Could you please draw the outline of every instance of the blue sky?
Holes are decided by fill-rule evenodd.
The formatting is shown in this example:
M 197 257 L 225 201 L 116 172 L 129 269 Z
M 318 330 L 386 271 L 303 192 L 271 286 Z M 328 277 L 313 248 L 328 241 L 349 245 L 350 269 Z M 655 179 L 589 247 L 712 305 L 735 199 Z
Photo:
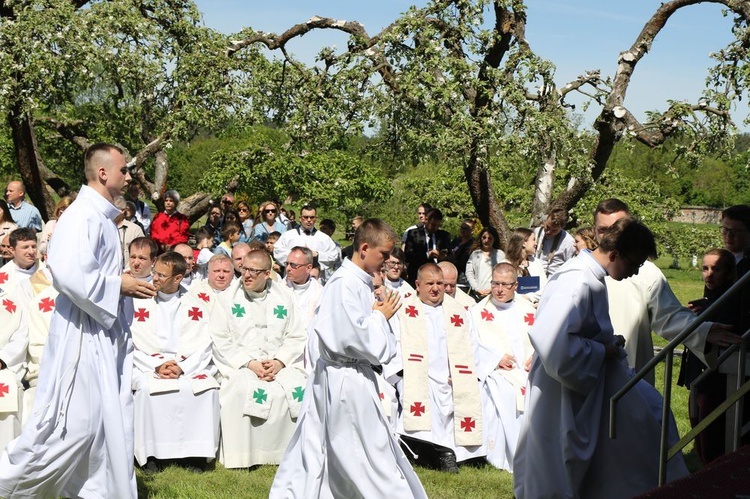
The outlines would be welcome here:
M 532 0 L 528 3 L 527 36 L 535 53 L 552 61 L 557 67 L 557 84 L 562 85 L 587 70 L 600 69 L 603 76 L 614 75 L 618 54 L 630 47 L 645 23 L 662 2 L 647 0 Z M 639 63 L 630 86 L 625 104 L 637 117 L 644 119 L 644 111 L 667 108 L 667 99 L 698 101 L 711 61 L 709 53 L 723 48 L 731 39 L 731 17 L 724 17 L 718 5 L 695 5 L 675 14 L 656 39 L 651 52 Z M 387 25 L 412 5 L 425 5 L 425 0 L 374 0 L 282 0 L 274 2 L 261 2 L 257 0 L 196 0 L 206 25 L 225 33 L 236 33 L 246 26 L 261 31 L 278 33 L 315 15 L 360 21 L 371 36 Z M 322 46 L 346 47 L 346 38 L 334 32 L 326 31 L 321 33 L 311 33 L 289 46 L 290 51 L 302 60 L 309 63 Z M 738 126 L 749 110 L 743 101 L 734 114 Z M 590 123 L 599 111 L 593 105 L 583 121 Z

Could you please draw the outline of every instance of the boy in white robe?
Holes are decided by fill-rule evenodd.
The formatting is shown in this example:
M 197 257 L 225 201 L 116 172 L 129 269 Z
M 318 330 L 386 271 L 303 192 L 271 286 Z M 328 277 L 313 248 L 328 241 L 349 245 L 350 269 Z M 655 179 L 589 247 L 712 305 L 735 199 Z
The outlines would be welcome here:
M 420 267 L 416 278 L 417 295 L 406 299 L 392 324 L 402 354 L 386 365 L 384 371 L 389 382 L 396 385 L 402 409 L 397 420 L 397 431 L 418 456 L 417 462 L 448 472 L 458 473 L 457 463 L 485 456 L 482 410 L 478 367 L 479 363 L 476 338 L 469 325 L 465 308 L 445 293 L 442 270 L 435 263 L 427 263 Z
M 405 267 L 405 258 L 404 251 L 400 248 L 394 247 L 389 258 L 385 262 L 383 267 L 385 271 L 385 283 L 388 288 L 397 291 L 402 299 L 407 298 L 416 294 L 416 290 L 406 281 L 402 277 Z
M 9 293 L 0 288 L 0 449 L 4 447 L 21 433 L 21 428 L 23 409 L 23 391 L 21 380 L 24 373 L 24 364 L 28 342 L 28 330 L 24 310 L 15 293 Z
M 609 398 L 630 379 L 621 336 L 614 335 L 610 320 L 604 279 L 607 274 L 618 281 L 636 273 L 647 257 L 655 255 L 656 250 L 653 235 L 646 227 L 629 218 L 616 221 L 600 240 L 600 246 L 591 253 L 587 250 L 561 267 L 549 281 L 542 296 L 530 335 L 535 352 L 529 377 L 525 414 L 514 461 L 514 492 L 517 497 L 535 497 L 630 498 L 658 485 L 660 425 L 640 389 L 631 390 L 617 405 L 617 438 L 609 439 Z M 668 462 L 667 479 L 672 480 L 687 475 L 681 454 Z
M 177 459 L 194 471 L 202 471 L 216 455 L 219 442 L 219 384 L 214 377 L 216 370 L 212 363 L 209 317 L 211 304 L 194 292 L 187 291 L 181 284 L 186 268 L 185 258 L 175 252 L 167 252 L 156 258 L 153 274 L 153 283 L 158 292 L 155 298 L 133 300 L 133 318 L 131 328 L 135 350 L 134 361 L 133 389 L 135 393 L 135 456 L 138 464 L 151 472 L 159 468 L 158 460 Z
M 86 151 L 83 164 L 88 185 L 82 187 L 77 198 L 60 218 L 49 244 L 48 265 L 59 293 L 40 372 L 33 412 L 19 438 L 10 443 L 0 459 L 0 497 L 100 497 L 137 498 L 137 493 L 133 462 L 133 401 L 131 389 L 132 347 L 128 324 L 130 300 L 121 296 L 144 297 L 155 295 L 154 287 L 122 272 L 122 254 L 116 226 L 113 221 L 121 213 L 112 203 L 114 197 L 121 195 L 130 180 L 130 173 L 121 148 L 108 144 L 95 144 Z
M 385 300 L 376 302 L 373 297 L 372 276 L 389 256 L 398 236 L 382 220 L 370 219 L 360 225 L 354 236 L 352 260 L 346 259 L 325 286 L 318 311 L 310 330 L 318 339 L 318 356 L 315 360 L 314 375 L 308 380 L 307 391 L 296 430 L 277 472 L 270 494 L 270 498 L 307 497 L 367 497 L 392 498 L 427 497 L 420 482 L 390 431 L 382 410 L 372 365 L 379 365 L 392 359 L 397 353 L 395 340 L 387 321 L 398 309 L 398 294 L 390 293 Z
M 481 372 L 483 395 L 485 441 L 487 449 L 487 461 L 495 467 L 512 472 L 514 456 L 522 419 L 527 379 L 533 352 L 528 333 L 534 322 L 536 308 L 527 300 L 517 297 L 518 278 L 517 270 L 511 263 L 498 263 L 493 270 L 491 282 L 491 294 L 473 307 L 470 311 L 471 324 L 476 332 L 480 346 L 492 356 L 490 372 Z
M 254 250 L 245 255 L 242 265 L 242 280 L 220 295 L 211 317 L 211 328 L 215 361 L 223 377 L 220 391 L 222 432 L 219 461 L 227 468 L 246 468 L 261 464 L 278 464 L 291 438 L 303 396 L 307 378 L 302 361 L 307 336 L 298 316 L 291 293 L 282 285 L 270 280 L 271 264 L 270 256 L 264 250 Z

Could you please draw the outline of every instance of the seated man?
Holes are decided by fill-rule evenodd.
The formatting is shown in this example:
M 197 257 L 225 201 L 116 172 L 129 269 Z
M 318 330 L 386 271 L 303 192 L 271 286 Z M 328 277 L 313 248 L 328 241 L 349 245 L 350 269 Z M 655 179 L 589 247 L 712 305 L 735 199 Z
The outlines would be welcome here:
M 399 341 L 401 356 L 384 367 L 388 381 L 397 386 L 402 409 L 397 421 L 397 430 L 402 436 L 402 440 L 419 455 L 420 461 L 448 472 L 458 472 L 456 463 L 484 456 L 482 410 L 476 358 L 477 344 L 468 323 L 465 309 L 452 298 L 445 295 L 442 271 L 435 263 L 427 263 L 420 268 L 417 277 L 417 295 L 405 299 L 392 325 Z
M 445 293 L 453 298 L 468 310 L 477 304 L 476 300 L 458 287 L 458 271 L 455 265 L 447 260 L 437 263 L 443 272 L 445 291 Z
M 213 303 L 216 299 L 218 295 L 228 289 L 232 283 L 234 273 L 232 261 L 227 255 L 215 255 L 208 261 L 206 279 L 195 282 L 191 287 L 191 291 L 195 291 L 200 296 L 207 302 Z
M 186 262 L 186 270 L 181 285 L 184 287 L 188 288 L 195 282 L 202 280 L 204 276 L 196 267 L 195 262 L 195 254 L 192 248 L 188 244 L 180 243 L 174 246 L 173 250 L 183 256 Z
M 315 310 L 323 290 L 323 287 L 318 280 L 311 277 L 311 273 L 314 259 L 312 252 L 308 247 L 297 246 L 292 249 L 287 258 L 286 267 L 286 277 L 285 281 L 286 285 L 293 293 L 303 327 L 306 329 L 311 322 L 314 316 Z
M 219 385 L 213 376 L 216 371 L 212 358 L 208 303 L 180 285 L 186 269 L 185 259 L 176 252 L 167 252 L 158 257 L 154 266 L 153 283 L 158 293 L 155 298 L 133 299 L 134 313 L 131 328 L 134 346 L 133 388 L 135 392 L 135 456 L 139 465 L 150 471 L 158 470 L 157 460 L 194 458 L 184 463 L 201 470 L 216 456 L 219 440 Z
M 533 352 L 528 333 L 529 328 L 533 325 L 536 308 L 526 299 L 514 299 L 518 285 L 517 270 L 511 263 L 498 263 L 493 270 L 491 282 L 491 294 L 477 304 L 470 310 L 472 325 L 476 331 L 483 357 L 490 356 L 492 361 L 482 364 L 491 368 L 489 372 L 481 373 L 485 422 L 484 428 L 488 462 L 498 468 L 512 472 L 514 456 L 523 413 L 525 389 Z
M 152 270 L 158 251 L 158 246 L 151 238 L 145 237 L 140 237 L 133 240 L 128 247 L 129 255 L 128 272 L 139 280 L 145 281 L 150 283 L 152 280 Z
M 271 258 L 265 251 L 255 250 L 247 254 L 243 261 L 243 280 L 220 295 L 211 317 L 211 332 L 213 340 L 215 360 L 223 377 L 220 393 L 222 434 L 221 438 L 220 461 L 226 468 L 246 468 L 261 464 L 278 464 L 293 434 L 306 383 L 306 376 L 302 361 L 307 336 L 296 311 L 292 295 L 280 285 L 270 280 Z
M 13 292 L 15 288 L 21 281 L 26 280 L 44 264 L 39 264 L 37 252 L 37 236 L 35 231 L 30 228 L 19 228 L 10 233 L 9 239 L 12 255 L 12 260 L 6 263 L 0 270 L 0 287 L 9 292 Z
M 26 327 L 23 309 L 14 293 L 8 293 L 4 289 L 0 289 L 0 345 L 0 449 L 4 448 L 7 444 L 21 433 L 21 421 L 22 415 L 23 393 L 21 382 L 28 341 L 28 331 Z M 31 229 L 17 229 L 21 230 L 33 230 Z

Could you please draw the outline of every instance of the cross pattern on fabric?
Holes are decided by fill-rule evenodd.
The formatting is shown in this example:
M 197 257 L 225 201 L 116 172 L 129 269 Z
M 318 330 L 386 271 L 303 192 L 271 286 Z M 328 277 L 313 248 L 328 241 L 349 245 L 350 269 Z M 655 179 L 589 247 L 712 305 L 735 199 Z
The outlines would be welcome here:
M 210 300 L 210 296 L 206 293 L 202 292 L 198 294 L 198 298 L 208 303 Z
M 150 313 L 144 308 L 139 308 L 134 314 L 134 318 L 136 318 L 136 320 L 140 322 L 144 322 L 150 317 Z
M 294 389 L 292 393 L 293 399 L 301 401 L 304 395 L 304 388 L 301 386 L 299 386 Z
M 404 298 L 409 298 L 412 294 L 411 292 L 407 292 L 404 296 Z
M 481 318 L 486 321 L 490 322 L 494 320 L 494 314 L 493 314 L 486 309 L 481 310 Z
M 459 374 L 472 374 L 472 372 L 467 365 L 458 365 L 458 364 L 454 366 L 458 371 Z
M 420 402 L 416 402 L 410 406 L 410 411 L 415 417 L 420 417 L 424 413 L 426 409 L 424 405 Z
M 5 272 L 0 272 L 0 284 L 4 284 L 9 279 L 9 275 Z
M 264 389 L 255 389 L 257 390 L 253 393 L 253 397 L 258 404 L 263 404 L 267 399 L 267 395 Z
M 208 376 L 205 374 L 200 374 L 192 377 L 194 378 L 192 379 L 207 379 Z
M 527 313 L 524 318 L 524 321 L 530 326 L 534 324 L 534 314 L 532 313 Z
M 4 299 L 2 302 L 3 307 L 10 313 L 15 313 L 17 307 L 13 301 L 9 299 Z
M 231 308 L 231 313 L 236 316 L 236 317 L 241 318 L 245 315 L 246 311 L 244 307 L 243 307 L 238 303 L 234 305 L 232 309 Z
M 188 312 L 188 316 L 189 316 L 191 320 L 196 321 L 200 320 L 203 316 L 203 314 L 201 310 L 197 307 L 192 307 Z
M 379 394 L 379 398 L 382 400 L 384 400 L 385 396 L 383 392 L 380 392 Z
M 405 312 L 410 317 L 414 317 L 418 316 L 418 310 L 413 305 L 409 305 L 411 306 L 406 307 Z
M 456 327 L 460 327 L 463 325 L 464 321 L 458 314 L 454 314 L 451 318 L 450 320 L 452 324 Z
M 273 313 L 278 319 L 282 319 L 286 316 L 288 312 L 286 308 L 282 305 L 278 305 L 277 307 L 273 309 Z
M 9 386 L 5 384 L 0 383 L 0 398 L 4 397 L 5 395 L 9 393 Z
M 55 305 L 55 300 L 49 297 L 45 297 L 38 303 L 38 307 L 40 311 L 45 312 L 49 312 L 53 310 Z
M 410 353 L 408 357 L 407 361 L 418 362 L 422 362 L 424 358 L 424 355 L 412 353 Z
M 466 432 L 470 432 L 475 428 L 476 424 L 474 419 L 470 417 L 465 417 L 461 422 L 461 429 L 465 431 Z

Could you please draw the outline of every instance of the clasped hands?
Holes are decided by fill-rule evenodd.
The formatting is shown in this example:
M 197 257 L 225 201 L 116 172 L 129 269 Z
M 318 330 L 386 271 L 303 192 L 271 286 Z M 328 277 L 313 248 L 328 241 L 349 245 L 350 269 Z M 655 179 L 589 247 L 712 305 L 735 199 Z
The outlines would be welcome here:
M 273 381 L 280 370 L 284 367 L 284 363 L 277 359 L 267 359 L 263 360 L 253 360 L 249 362 L 246 367 L 255 373 L 260 380 L 265 381 Z
M 179 366 L 176 361 L 170 360 L 155 368 L 155 370 L 160 379 L 176 379 L 183 374 L 183 370 Z

